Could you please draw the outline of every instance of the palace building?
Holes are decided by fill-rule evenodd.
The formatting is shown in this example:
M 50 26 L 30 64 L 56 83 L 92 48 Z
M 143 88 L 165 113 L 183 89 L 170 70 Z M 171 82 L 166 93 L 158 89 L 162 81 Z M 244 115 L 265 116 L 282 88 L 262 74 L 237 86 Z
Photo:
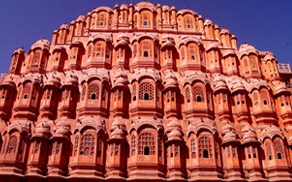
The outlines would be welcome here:
M 249 44 L 237 45 L 237 38 L 227 30 L 191 10 L 186 9 L 178 10 L 174 7 L 146 2 L 117 5 L 112 9 L 108 7 L 100 7 L 88 12 L 87 16 L 81 15 L 70 23 L 61 25 L 59 29 L 54 31 L 51 42 L 44 39 L 36 41 L 27 53 L 22 49 L 18 49 L 13 52 L 9 73 L 1 78 L 0 93 L 0 182 L 15 182 L 140 181 L 214 181 L 243 182 L 292 181 L 292 133 L 291 88 L 290 79 L 292 75 L 288 64 L 279 64 L 271 52 L 258 50 Z

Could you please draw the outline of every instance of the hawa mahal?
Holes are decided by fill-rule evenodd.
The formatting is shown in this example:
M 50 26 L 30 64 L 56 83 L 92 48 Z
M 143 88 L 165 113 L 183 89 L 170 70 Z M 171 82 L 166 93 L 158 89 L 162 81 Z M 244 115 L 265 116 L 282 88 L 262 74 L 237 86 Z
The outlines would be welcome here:
M 0 94 L 0 181 L 4 182 L 127 181 L 213 181 L 243 182 L 292 181 L 292 120 L 290 79 L 292 75 L 288 64 L 279 64 L 272 53 L 267 51 L 260 51 L 248 44 L 237 46 L 237 38 L 227 30 L 191 10 L 186 9 L 178 10 L 174 7 L 146 2 L 135 4 L 115 5 L 114 9 L 107 7 L 100 7 L 88 12 L 87 16 L 81 15 L 69 24 L 63 24 L 59 29 L 54 31 L 51 43 L 44 38 L 33 44 L 28 52 L 18 49 L 13 52 L 9 73 L 1 77 Z

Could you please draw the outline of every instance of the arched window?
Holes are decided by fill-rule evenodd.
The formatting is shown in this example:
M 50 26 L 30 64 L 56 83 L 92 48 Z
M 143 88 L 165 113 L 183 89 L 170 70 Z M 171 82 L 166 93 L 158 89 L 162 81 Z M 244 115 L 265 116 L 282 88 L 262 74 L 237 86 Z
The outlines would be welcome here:
M 212 146 L 209 138 L 207 137 L 203 137 L 205 136 L 201 137 L 200 137 L 198 141 L 199 141 L 199 147 L 198 145 L 199 153 L 199 157 L 202 158 L 202 157 L 205 158 L 213 158 Z
M 150 13 L 142 13 L 140 19 L 140 25 L 143 27 L 147 27 L 151 26 L 150 21 Z
M 192 15 L 188 15 L 184 17 L 184 28 L 187 29 L 193 29 L 193 19 Z
M 271 143 L 270 142 L 266 142 L 265 144 L 266 156 L 269 160 L 272 160 L 272 156 Z
M 81 94 L 82 100 L 84 100 L 86 92 L 86 85 L 83 85 L 82 90 L 82 96 Z
M 80 155 L 89 155 L 93 156 L 94 154 L 95 141 L 93 136 L 90 134 L 86 134 L 82 136 L 80 150 Z M 75 141 L 76 143 L 76 140 Z
M 107 45 L 106 50 L 106 59 L 109 59 L 110 58 L 110 54 L 111 52 L 109 47 Z
M 138 154 L 141 155 L 155 155 L 155 139 L 153 135 L 149 133 L 143 133 L 139 136 L 138 149 Z
M 188 103 L 190 103 L 190 89 L 188 88 L 187 87 L 185 91 L 186 101 Z
M 103 87 L 102 97 L 102 101 L 106 101 L 107 91 L 106 87 Z
M 196 86 L 194 87 L 193 88 L 193 96 L 194 102 L 204 102 L 205 100 L 204 93 L 201 87 L 200 86 Z
M 265 91 L 261 91 L 260 95 L 261 97 L 261 99 L 264 105 L 268 105 L 269 104 L 268 93 Z
M 131 156 L 135 156 L 136 154 L 136 136 L 134 135 L 132 135 L 131 142 Z
M 140 55 L 143 57 L 152 57 L 152 46 L 151 42 L 145 41 L 143 41 L 140 46 Z
M 196 147 L 195 140 L 193 137 L 191 140 L 191 156 L 192 158 L 196 158 Z
M 189 45 L 188 48 L 188 59 L 191 60 L 197 60 L 198 59 L 197 54 L 196 48 L 195 45 Z
M 38 64 L 39 60 L 40 60 L 41 50 L 37 50 L 34 52 L 32 64 Z
M 135 43 L 133 49 L 133 58 L 136 58 L 137 56 L 137 43 Z
M 89 86 L 88 93 L 88 99 L 94 100 L 97 99 L 98 101 L 99 97 L 99 86 L 96 84 L 92 84 Z
M 98 15 L 97 18 L 96 23 L 97 27 L 101 27 L 106 26 L 106 14 L 104 13 L 102 13 Z
M 79 137 L 77 134 L 75 137 L 74 151 L 74 156 L 78 156 L 77 155 L 79 144 Z
M 23 91 L 22 95 L 23 99 L 29 99 L 30 94 L 31 84 L 26 84 L 23 90 Z
M 278 140 L 277 139 L 274 143 L 274 147 L 275 153 L 277 159 L 283 159 L 284 158 L 283 151 L 283 147 L 280 141 Z
M 184 61 L 186 56 L 186 50 L 184 46 L 182 47 L 181 48 L 181 60 Z
M 257 62 L 255 58 L 256 57 L 251 57 L 250 59 L 250 63 L 251 69 L 257 71 L 258 67 Z
M 103 142 L 101 137 L 99 137 L 98 140 L 97 153 L 97 157 L 101 157 L 102 152 L 103 148 Z
M 104 57 L 104 44 L 99 42 L 95 42 L 97 43 L 94 45 L 93 53 L 93 57 L 99 58 L 100 57 Z
M 136 92 L 137 88 L 136 90 L 136 84 L 134 84 L 132 90 L 133 97 L 133 101 L 136 101 L 136 96 L 137 90 Z
M 145 82 L 141 84 L 139 88 L 139 99 L 142 100 L 153 100 L 154 96 L 153 89 L 154 91 L 153 85 L 149 83 Z
M 9 140 L 9 141 L 6 153 L 13 154 L 11 153 L 15 153 L 17 145 L 17 140 L 18 140 L 16 136 L 11 136 Z

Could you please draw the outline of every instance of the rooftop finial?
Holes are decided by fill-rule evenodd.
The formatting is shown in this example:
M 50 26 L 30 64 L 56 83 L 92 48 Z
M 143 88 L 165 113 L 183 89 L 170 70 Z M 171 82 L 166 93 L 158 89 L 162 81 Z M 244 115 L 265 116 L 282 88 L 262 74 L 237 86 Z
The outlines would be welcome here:
M 185 9 L 187 9 L 186 5 L 184 8 Z
M 146 2 L 146 0 L 143 1 Z
M 22 49 L 24 49 L 24 46 L 22 46 Z
M 248 42 L 244 41 L 245 44 L 248 44 L 246 43 Z

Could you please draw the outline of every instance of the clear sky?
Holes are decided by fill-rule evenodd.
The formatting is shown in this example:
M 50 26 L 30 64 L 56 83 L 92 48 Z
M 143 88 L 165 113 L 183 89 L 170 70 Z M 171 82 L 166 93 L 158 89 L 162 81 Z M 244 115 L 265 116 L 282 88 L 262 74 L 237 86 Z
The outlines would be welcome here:
M 147 0 L 148 2 L 166 4 L 170 6 L 174 5 L 178 11 L 186 7 L 202 15 L 204 19 L 208 18 L 212 20 L 214 24 L 218 23 L 220 27 L 229 29 L 231 33 L 235 34 L 238 39 L 238 46 L 246 42 L 263 51 L 271 51 L 276 57 L 279 63 L 289 63 L 292 67 L 292 61 L 291 57 L 292 51 L 292 0 L 196 0 Z M 82 14 L 87 15 L 88 11 L 100 6 L 107 6 L 113 9 L 114 5 L 117 3 L 121 4 L 125 2 L 129 4 L 130 0 L 123 1 L 119 0 L 78 0 L 51 0 L 47 1 L 31 0 L 11 0 L 7 1 L 2 1 L 0 5 L 0 42 L 0 73 L 8 72 L 11 60 L 11 55 L 15 49 L 24 46 L 25 52 L 28 52 L 32 44 L 43 37 L 47 39 L 51 42 L 53 30 L 58 29 L 64 22 L 68 24 Z

